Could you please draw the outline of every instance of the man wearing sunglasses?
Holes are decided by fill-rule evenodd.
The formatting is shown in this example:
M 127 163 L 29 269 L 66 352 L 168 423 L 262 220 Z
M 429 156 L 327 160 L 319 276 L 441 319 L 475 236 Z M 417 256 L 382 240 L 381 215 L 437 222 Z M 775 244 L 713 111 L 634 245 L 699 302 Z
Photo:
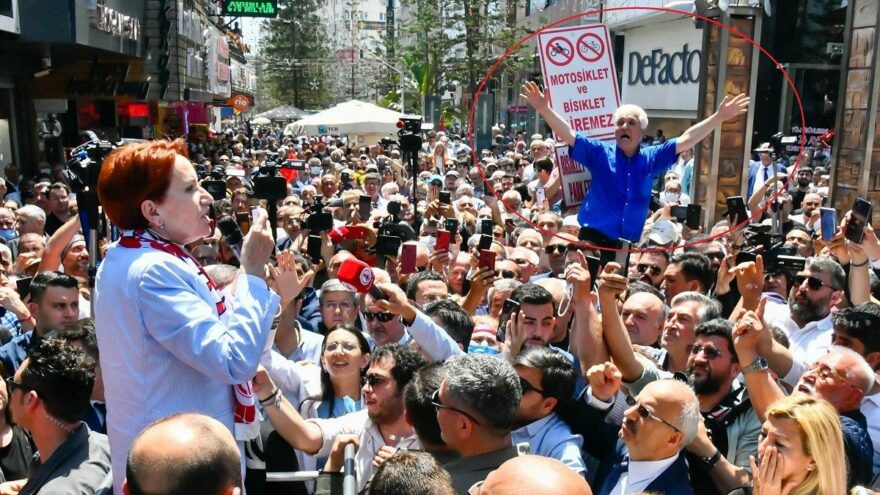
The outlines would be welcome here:
M 661 252 L 646 252 L 630 256 L 634 258 L 630 263 L 629 280 L 640 280 L 653 286 L 659 289 L 664 279 L 664 275 L 669 263 L 668 253 L 665 251 Z
M 767 323 L 784 329 L 788 335 L 792 354 L 809 363 L 824 355 L 831 344 L 831 336 L 833 331 L 831 308 L 839 304 L 843 297 L 847 281 L 845 273 L 841 266 L 830 258 L 814 257 L 807 260 L 805 269 L 795 275 L 788 299 L 788 315 L 783 304 L 768 304 Z
M 14 421 L 31 434 L 36 448 L 41 455 L 36 463 L 32 462 L 27 482 L 19 493 L 97 493 L 111 483 L 104 483 L 111 468 L 108 439 L 105 435 L 91 431 L 81 419 L 88 413 L 95 375 L 92 363 L 81 348 L 58 339 L 42 339 L 31 348 L 27 358 L 13 375 L 6 379 L 8 407 Z M 9 488 L 5 483 L 0 488 L 5 494 Z
M 691 388 L 678 380 L 661 380 L 650 383 L 632 400 L 624 413 L 622 424 L 608 423 L 605 419 L 621 386 L 620 372 L 613 363 L 607 362 L 591 367 L 587 373 L 590 387 L 584 392 L 584 400 L 590 405 L 579 410 L 580 425 L 577 432 L 584 436 L 584 449 L 610 468 L 607 475 L 593 482 L 595 495 L 648 492 L 672 495 L 694 495 L 688 475 L 688 467 L 683 450 L 696 436 L 700 421 L 698 400 Z
M 384 312 L 377 306 L 374 298 L 368 294 L 365 298 L 366 311 L 363 312 L 363 316 L 366 322 L 367 330 L 372 340 L 373 348 L 380 347 L 387 344 L 393 344 L 408 345 L 412 339 L 407 333 L 405 328 L 399 317 L 389 312 Z
M 375 349 L 362 388 L 364 409 L 334 419 L 313 419 L 305 420 L 280 392 L 264 369 L 259 371 L 253 382 L 255 394 L 263 406 L 263 410 L 278 433 L 294 448 L 311 455 L 326 457 L 344 445 L 335 445 L 338 437 L 345 439 L 353 435 L 358 437 L 359 445 L 355 459 L 359 492 L 363 488 L 374 470 L 373 459 L 385 445 L 398 448 L 419 449 L 419 443 L 410 426 L 405 420 L 403 390 L 418 370 L 426 364 L 423 358 L 415 351 L 403 346 L 392 344 Z
M 558 409 L 568 411 L 575 392 L 577 374 L 571 362 L 561 354 L 547 348 L 531 347 L 519 352 L 514 361 L 514 366 L 519 378 L 522 391 L 522 396 L 514 423 L 517 429 L 512 432 L 513 444 L 525 442 L 529 444 L 531 453 L 557 459 L 579 474 L 584 476 L 586 469 L 581 452 L 583 440 L 580 436 L 572 433 L 570 428 L 557 414 Z

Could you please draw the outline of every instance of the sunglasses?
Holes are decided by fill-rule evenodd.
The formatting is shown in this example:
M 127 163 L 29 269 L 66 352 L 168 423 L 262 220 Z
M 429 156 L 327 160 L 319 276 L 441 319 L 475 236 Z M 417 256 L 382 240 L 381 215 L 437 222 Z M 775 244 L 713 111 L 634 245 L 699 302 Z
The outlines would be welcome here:
M 522 396 L 529 392 L 533 391 L 543 396 L 544 395 L 544 391 L 535 387 L 529 382 L 525 378 L 519 377 L 522 392 Z
M 387 312 L 374 312 L 364 311 L 363 314 L 364 318 L 369 322 L 376 320 L 383 323 L 391 321 L 395 315 L 391 313 Z
M 501 270 L 500 273 L 501 277 L 505 279 L 515 279 L 516 275 L 514 271 L 510 270 Z
M 695 356 L 699 354 L 701 351 L 705 353 L 706 357 L 710 360 L 714 360 L 718 359 L 721 355 L 721 351 L 716 348 L 708 346 L 700 345 L 695 345 L 691 347 L 690 354 Z
M 794 282 L 795 286 L 801 286 L 806 280 L 809 289 L 816 292 L 827 285 L 819 278 L 815 276 L 808 276 L 798 275 L 794 277 Z M 838 290 L 830 285 L 827 287 L 833 290 Z
M 465 416 L 473 421 L 478 425 L 482 425 L 475 417 L 468 413 L 460 409 L 445 405 L 441 402 L 438 389 L 433 393 L 431 401 L 432 405 L 437 409 L 445 409 L 456 412 Z
M 638 272 L 643 274 L 650 269 L 650 276 L 658 276 L 662 272 L 661 268 L 657 265 L 653 265 L 644 263 L 640 263 L 636 265 L 636 267 Z
M 555 252 L 561 255 L 566 254 L 569 250 L 569 246 L 562 244 L 558 244 L 556 245 L 549 245 L 545 247 L 545 253 L 548 255 L 553 255 Z
M 14 376 L 10 376 L 5 379 L 8 394 L 10 397 L 17 388 L 24 391 L 35 390 L 31 387 L 25 384 L 21 383 L 15 381 Z
M 636 406 L 636 410 L 640 417 L 644 419 L 652 419 L 661 422 L 675 431 L 681 433 L 680 429 L 663 419 L 657 416 L 646 407 L 638 402 L 634 397 L 628 396 L 626 400 L 627 404 L 631 407 Z

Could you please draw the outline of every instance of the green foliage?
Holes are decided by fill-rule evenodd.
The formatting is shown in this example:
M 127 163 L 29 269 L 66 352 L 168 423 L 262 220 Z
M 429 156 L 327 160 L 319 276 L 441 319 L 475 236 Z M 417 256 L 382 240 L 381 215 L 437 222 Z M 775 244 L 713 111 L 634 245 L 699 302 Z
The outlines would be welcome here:
M 319 14 L 326 0 L 280 0 L 278 17 L 263 23 L 265 34 L 263 38 L 262 58 L 265 63 L 260 77 L 271 97 L 278 103 L 291 104 L 299 108 L 310 109 L 323 107 L 328 100 L 328 87 L 323 60 L 331 57 L 324 27 L 324 22 Z

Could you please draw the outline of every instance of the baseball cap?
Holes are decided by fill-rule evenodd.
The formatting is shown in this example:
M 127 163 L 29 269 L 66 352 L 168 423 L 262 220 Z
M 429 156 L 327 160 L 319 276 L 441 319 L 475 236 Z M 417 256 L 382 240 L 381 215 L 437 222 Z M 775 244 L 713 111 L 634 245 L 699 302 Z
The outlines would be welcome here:
M 448 177 L 449 176 L 453 176 L 458 177 L 460 176 L 456 169 L 451 169 L 447 171 L 445 175 Z
M 444 178 L 439 175 L 435 174 L 428 177 L 425 181 L 426 183 L 430 185 L 434 183 L 435 182 L 442 186 L 444 182 Z
M 672 243 L 677 238 L 677 233 L 673 224 L 667 220 L 657 220 L 651 228 L 647 237 L 649 241 L 661 246 L 666 246 Z

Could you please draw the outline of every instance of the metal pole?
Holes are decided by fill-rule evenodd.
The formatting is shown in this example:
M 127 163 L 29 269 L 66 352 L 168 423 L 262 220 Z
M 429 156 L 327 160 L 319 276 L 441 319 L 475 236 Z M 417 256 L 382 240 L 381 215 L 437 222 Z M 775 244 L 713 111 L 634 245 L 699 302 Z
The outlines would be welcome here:
M 355 471 L 355 445 L 352 443 L 347 443 L 344 449 L 344 462 L 343 471 L 344 475 L 343 482 L 343 495 L 357 495 L 357 475 Z

